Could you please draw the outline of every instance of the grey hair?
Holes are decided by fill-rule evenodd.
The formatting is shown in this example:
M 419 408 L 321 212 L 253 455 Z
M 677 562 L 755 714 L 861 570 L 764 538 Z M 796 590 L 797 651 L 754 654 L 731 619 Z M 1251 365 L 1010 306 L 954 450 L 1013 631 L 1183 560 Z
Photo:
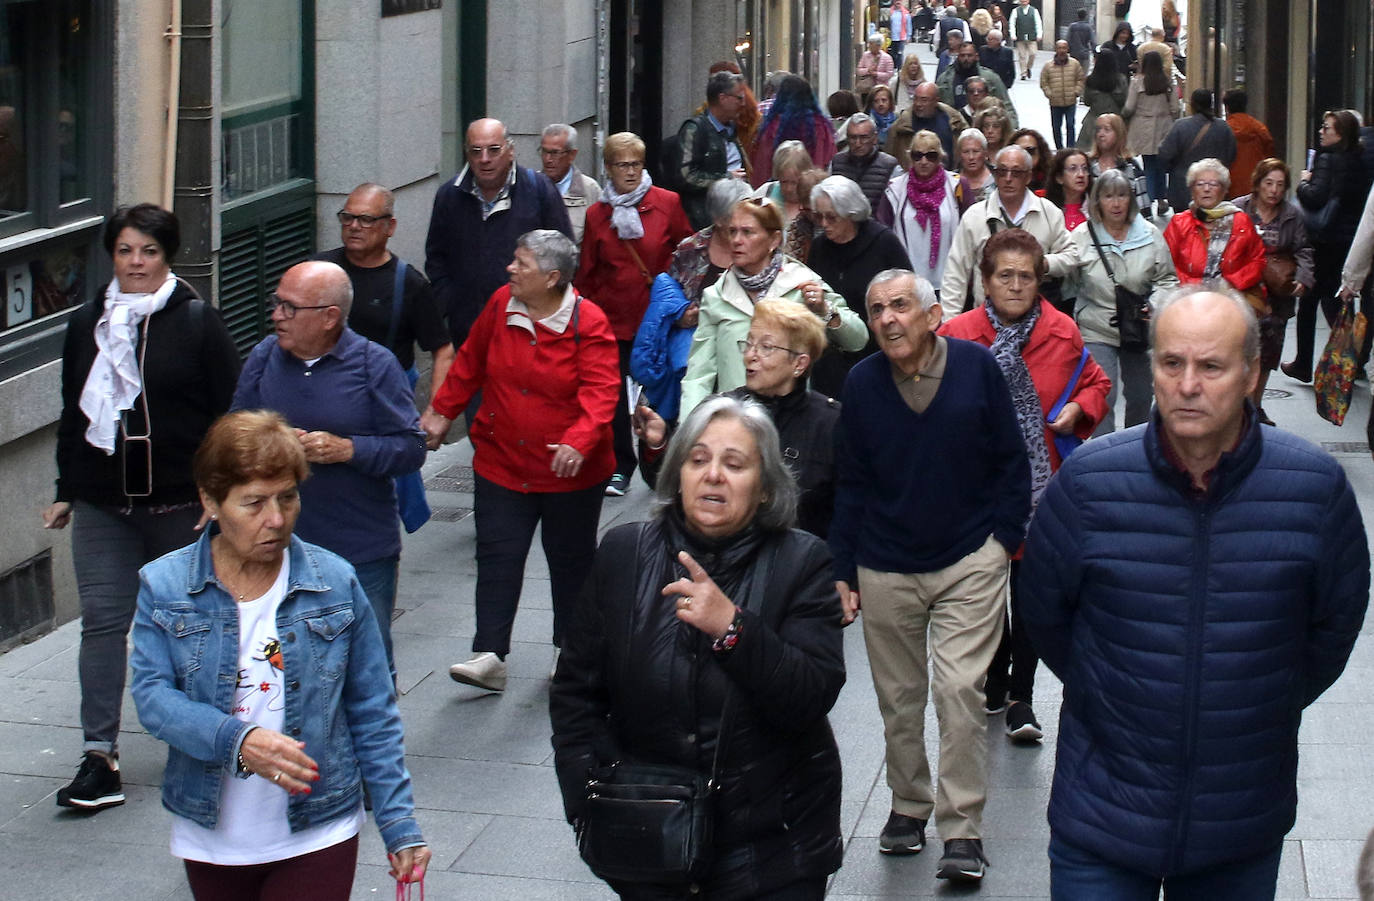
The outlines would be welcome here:
M 781 85 L 782 81 L 793 73 L 786 70 L 776 70 L 768 74 L 764 82 L 764 89 L 765 97 L 771 97 L 777 92 Z
M 384 186 L 376 183 L 369 182 L 358 185 L 350 192 L 350 196 L 355 193 L 364 192 L 377 194 L 382 198 L 384 205 L 384 212 L 389 217 L 394 217 L 394 206 L 395 200 L 394 193 Z
M 963 142 L 967 139 L 975 139 L 985 151 L 987 148 L 987 138 L 980 129 L 970 127 L 963 130 L 953 144 L 957 153 Z
M 1004 40 L 1004 36 L 1002 32 L 998 29 L 994 28 L 988 32 L 987 37 L 990 38 L 996 36 L 1000 40 Z
M 563 123 L 556 123 L 545 126 L 540 137 L 561 137 L 565 139 L 565 149 L 574 151 L 578 149 L 577 145 L 578 131 L 570 125 Z
M 997 153 L 994 158 L 995 163 L 1009 152 L 1014 152 L 1018 154 L 1025 165 L 1031 166 L 1033 161 L 1028 151 L 1019 145 L 1015 144 L 1010 144 L 1001 148 Z
M 712 74 L 708 79 L 706 93 L 708 104 L 717 102 L 721 94 L 727 93 L 737 85 L 746 81 L 743 75 L 727 71 L 721 71 Z
M 1203 158 L 1190 165 L 1187 171 L 1186 180 L 1187 187 L 1191 189 L 1197 177 L 1202 173 L 1209 170 L 1217 173 L 1222 184 L 1222 193 L 1229 192 L 1230 184 L 1230 171 L 1218 158 Z
M 681 472 L 692 450 L 709 424 L 718 418 L 737 420 L 754 438 L 761 462 L 761 501 L 753 520 L 764 531 L 781 531 L 791 528 L 795 523 L 799 492 L 796 480 L 783 461 L 777 429 L 765 408 L 755 401 L 717 394 L 701 402 L 690 412 L 669 441 L 655 489 L 654 514 L 661 515 L 680 501 Z
M 965 79 L 964 84 L 966 92 L 970 84 L 975 83 L 975 82 L 982 85 L 990 94 L 990 87 L 984 78 L 976 76 Z
M 876 121 L 866 113 L 861 112 L 851 115 L 848 119 L 845 126 L 846 137 L 852 127 L 873 124 L 876 130 L 877 125 Z
M 1153 302 L 1154 310 L 1150 318 L 1149 337 L 1152 351 L 1156 345 L 1158 324 L 1164 312 L 1177 303 L 1191 297 L 1204 294 L 1220 295 L 1241 313 L 1245 323 L 1245 330 L 1242 349 L 1247 368 L 1257 365 L 1260 352 L 1259 322 L 1250 303 L 1228 283 L 1219 278 L 1183 285 L 1168 292 L 1162 297 Z
M 1089 197 L 1089 217 L 1095 222 L 1101 222 L 1100 200 L 1105 196 L 1126 196 L 1130 198 L 1127 216 L 1127 222 L 1133 221 L 1140 211 L 1131 183 L 1124 173 L 1114 167 L 1105 171 L 1093 181 Z
M 541 272 L 546 273 L 557 270 L 559 274 L 557 288 L 564 288 L 571 282 L 576 273 L 578 262 L 578 251 L 576 245 L 565 234 L 553 229 L 536 229 L 523 234 L 517 239 L 516 246 L 530 251 Z
M 775 179 L 780 170 L 790 168 L 800 171 L 810 168 L 814 165 L 809 152 L 804 144 L 799 140 L 792 139 L 780 142 L 773 154 L 773 168 Z
M 908 269 L 890 268 L 879 272 L 870 281 L 865 292 L 865 305 L 868 296 L 876 286 L 901 279 L 911 279 L 913 287 L 911 294 L 924 310 L 939 305 L 940 301 L 933 286 L 928 280 Z
M 870 202 L 857 183 L 847 177 L 833 175 L 824 179 L 812 189 L 810 200 L 814 206 L 818 197 L 825 197 L 832 205 L 836 213 L 845 219 L 858 223 L 866 221 L 870 218 L 872 211 Z
M 706 192 L 705 209 L 712 224 L 728 221 L 736 204 L 750 195 L 748 183 L 742 179 L 727 178 L 714 181 Z

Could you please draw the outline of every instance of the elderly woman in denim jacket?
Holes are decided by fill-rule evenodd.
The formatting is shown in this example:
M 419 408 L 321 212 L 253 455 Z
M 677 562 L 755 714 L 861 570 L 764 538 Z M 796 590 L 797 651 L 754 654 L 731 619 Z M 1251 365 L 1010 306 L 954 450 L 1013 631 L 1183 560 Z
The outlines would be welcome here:
M 299 439 L 279 415 L 259 410 L 228 414 L 213 424 L 194 460 L 194 477 L 213 524 L 198 541 L 142 568 L 134 628 L 133 693 L 144 728 L 171 746 L 163 782 L 163 805 L 175 815 L 171 833 L 171 852 L 183 859 L 196 901 L 276 897 L 295 885 L 315 899 L 347 901 L 353 883 L 366 782 L 395 880 L 421 882 L 431 855 L 416 823 L 402 744 L 402 730 L 382 641 L 372 608 L 347 562 L 291 535 L 300 508 L 298 484 L 309 472 Z

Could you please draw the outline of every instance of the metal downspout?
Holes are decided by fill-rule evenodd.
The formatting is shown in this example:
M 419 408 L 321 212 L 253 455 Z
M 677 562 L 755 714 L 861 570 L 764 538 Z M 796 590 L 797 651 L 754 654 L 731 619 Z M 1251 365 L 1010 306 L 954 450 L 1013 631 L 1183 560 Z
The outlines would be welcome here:
M 174 269 L 206 299 L 214 299 L 214 197 L 217 174 L 213 171 L 214 97 L 213 58 L 214 0 L 173 0 L 181 6 L 180 83 L 175 90 L 179 100 L 175 113 L 175 151 L 172 207 L 180 222 L 182 246 Z

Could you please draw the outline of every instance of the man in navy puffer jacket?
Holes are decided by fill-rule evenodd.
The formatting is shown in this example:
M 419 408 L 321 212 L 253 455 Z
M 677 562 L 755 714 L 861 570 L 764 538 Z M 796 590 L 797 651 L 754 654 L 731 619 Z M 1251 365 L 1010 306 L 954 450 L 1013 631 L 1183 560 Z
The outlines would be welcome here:
M 1056 767 L 1049 809 L 1053 899 L 1156 899 L 1162 883 L 1168 897 L 1252 900 L 1274 896 L 1282 841 L 1294 822 L 1300 713 L 1340 676 L 1364 619 L 1370 579 L 1366 536 L 1355 497 L 1339 464 L 1300 437 L 1260 425 L 1248 398 L 1259 370 L 1257 325 L 1246 301 L 1225 288 L 1186 286 L 1159 305 L 1153 322 L 1156 410 L 1150 423 L 1088 443 L 1069 458 L 1045 492 L 1033 519 L 1021 572 L 1022 617 L 1041 657 L 1065 684 Z

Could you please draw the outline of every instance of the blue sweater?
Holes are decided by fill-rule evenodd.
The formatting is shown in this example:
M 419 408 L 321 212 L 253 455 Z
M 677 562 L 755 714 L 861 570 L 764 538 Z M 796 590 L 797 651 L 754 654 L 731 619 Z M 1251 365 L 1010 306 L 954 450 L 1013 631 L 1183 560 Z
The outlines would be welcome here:
M 991 534 L 1012 554 L 1019 549 L 1030 512 L 1030 473 L 1025 448 L 1004 377 L 988 349 L 967 341 L 949 338 L 945 377 L 930 406 L 921 414 L 914 413 L 902 399 L 893 380 L 889 361 L 881 352 L 864 359 L 851 370 L 844 386 L 836 457 L 837 483 L 835 511 L 829 535 L 837 579 L 855 585 L 858 566 L 882 572 L 923 573 L 943 569 L 978 549 Z
M 1253 424 L 1235 451 L 1222 456 L 1204 498 L 1188 494 L 1189 479 L 1165 460 L 1154 421 L 1089 442 L 1070 457 L 1046 489 L 1031 525 L 1019 582 L 1020 617 L 1043 660 L 1064 683 L 1056 766 L 1047 817 L 1056 837 L 1119 866 L 1160 877 L 1199 871 L 1262 853 L 1278 845 L 1295 821 L 1300 712 L 1338 678 L 1364 621 L 1370 575 L 1366 536 L 1354 494 L 1341 467 L 1330 456 L 1290 433 Z
M 399 555 L 401 546 L 393 478 L 418 470 L 424 462 L 426 451 L 408 381 L 392 352 L 345 327 L 337 344 L 310 368 L 279 346 L 275 335 L 269 335 L 256 346 L 245 363 L 232 404 L 232 410 L 269 408 L 281 414 L 293 428 L 324 431 L 353 440 L 353 459 L 348 463 L 311 465 L 311 476 L 300 484 L 302 508 L 294 533 L 343 557 L 355 566 Z

